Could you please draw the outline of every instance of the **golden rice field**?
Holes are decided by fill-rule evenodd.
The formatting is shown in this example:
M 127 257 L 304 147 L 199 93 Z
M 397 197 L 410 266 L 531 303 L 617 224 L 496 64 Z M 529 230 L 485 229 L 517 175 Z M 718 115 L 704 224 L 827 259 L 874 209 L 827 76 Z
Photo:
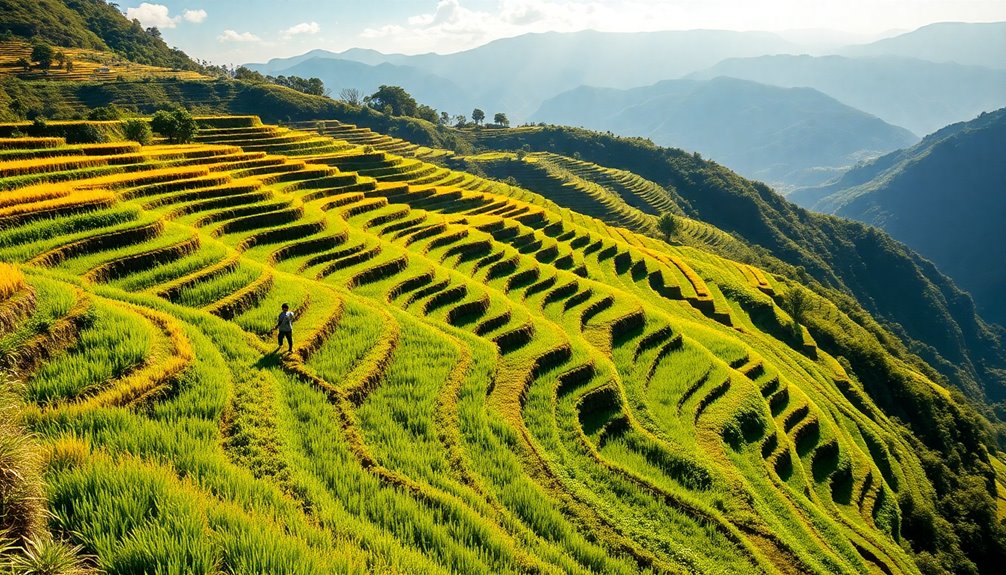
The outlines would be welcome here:
M 79 48 L 54 48 L 63 52 L 72 63 L 72 70 L 67 70 L 65 66 L 60 68 L 53 67 L 48 70 L 43 70 L 34 65 L 28 72 L 16 63 L 22 58 L 29 60 L 32 52 L 32 43 L 21 40 L 0 41 L 0 77 L 12 76 L 27 80 L 70 81 L 76 82 L 121 80 L 164 79 L 191 80 L 208 80 L 207 76 L 189 70 L 176 70 L 131 62 L 111 52 Z
M 643 179 L 543 153 L 525 159 L 519 188 L 427 162 L 444 154 L 334 123 L 313 132 L 264 125 L 250 117 L 203 118 L 197 143 L 188 145 L 69 144 L 54 138 L 0 138 L 0 367 L 18 370 L 30 424 L 44 450 L 46 497 L 52 531 L 78 545 L 107 573 L 863 573 L 919 573 L 900 538 L 899 494 L 933 497 L 910 443 L 836 360 L 820 349 L 776 302 L 795 286 L 754 267 L 640 234 L 673 202 Z M 276 347 L 274 327 L 281 302 L 295 311 L 293 354 Z M 615 207 L 618 190 L 640 197 L 619 228 L 592 217 Z M 576 195 L 597 213 L 576 213 L 548 198 L 557 193 Z M 560 171 L 570 186 L 547 184 Z

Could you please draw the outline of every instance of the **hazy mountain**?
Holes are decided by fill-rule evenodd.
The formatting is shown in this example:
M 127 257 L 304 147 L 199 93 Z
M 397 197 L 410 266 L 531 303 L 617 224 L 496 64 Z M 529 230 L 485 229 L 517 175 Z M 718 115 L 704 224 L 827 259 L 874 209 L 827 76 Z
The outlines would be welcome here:
M 1006 71 L 951 63 L 938 63 L 898 57 L 852 58 L 837 56 L 815 57 L 809 56 L 777 55 L 752 58 L 728 59 L 689 77 L 699 79 L 728 76 L 785 87 L 811 87 L 827 94 L 846 104 L 877 116 L 890 123 L 907 128 L 920 135 L 929 133 L 943 126 L 971 118 L 984 111 L 990 111 L 1006 105 Z
M 512 121 L 521 122 L 537 109 L 544 100 L 562 92 L 583 85 L 625 88 L 647 85 L 708 67 L 725 58 L 795 52 L 800 48 L 772 33 L 704 30 L 636 33 L 583 32 L 530 34 L 494 41 L 474 49 L 452 54 L 386 55 L 367 50 L 351 50 L 340 54 L 318 53 L 248 67 L 272 74 L 290 74 L 289 66 L 303 64 L 298 75 L 322 77 L 316 66 L 326 59 L 337 58 L 370 64 L 385 63 L 416 68 L 447 78 L 464 89 L 467 95 L 457 97 L 448 112 L 469 114 L 475 106 L 491 114 L 498 111 L 507 113 Z M 404 80 L 397 83 L 411 92 L 413 88 Z
M 998 68 L 1006 68 L 1006 22 L 988 23 L 973 23 L 945 22 L 932 24 L 898 36 L 884 39 L 868 44 L 848 47 L 840 51 L 843 54 L 853 56 L 897 56 L 923 59 L 935 62 L 952 62 Z
M 1006 113 L 1005 108 L 967 122 L 951 126 L 929 136 L 912 148 L 890 154 L 852 170 L 833 185 L 794 193 L 790 198 L 814 209 L 859 220 L 878 226 L 934 262 L 963 288 L 971 292 L 984 316 L 1001 324 L 1006 323 L 1006 225 Z
M 804 88 L 787 89 L 730 78 L 721 77 L 709 81 L 673 80 L 630 90 L 582 87 L 550 99 L 532 116 L 532 120 L 560 124 L 578 125 L 597 130 L 608 130 L 621 135 L 648 137 L 659 145 L 677 147 L 699 152 L 749 177 L 786 187 L 823 183 L 858 161 L 913 144 L 918 139 L 908 131 L 845 105 L 815 90 Z
M 408 66 L 399 66 L 387 63 L 376 65 L 369 65 L 358 62 L 338 59 L 313 59 L 301 62 L 280 72 L 281 74 L 320 78 L 333 95 L 337 96 L 343 88 L 358 88 L 365 94 L 373 93 L 381 85 L 396 85 L 407 86 L 410 93 L 420 102 L 438 109 L 451 109 L 455 102 L 466 97 L 465 91 L 452 81 L 420 69 Z

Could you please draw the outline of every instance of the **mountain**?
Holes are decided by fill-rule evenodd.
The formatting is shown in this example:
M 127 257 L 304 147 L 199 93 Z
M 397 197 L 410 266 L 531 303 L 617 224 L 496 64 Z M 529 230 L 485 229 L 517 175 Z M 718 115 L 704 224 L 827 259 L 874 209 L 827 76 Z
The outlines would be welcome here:
M 893 153 L 852 169 L 835 183 L 820 188 L 804 190 L 794 194 L 792 199 L 813 209 L 862 221 L 883 229 L 935 263 L 940 269 L 973 295 L 981 313 L 990 320 L 1006 326 L 1006 225 L 1006 112 L 1006 108 L 940 130 L 909 149 Z
M 156 30 L 153 34 L 143 29 L 138 22 L 128 20 L 120 13 L 115 5 L 102 0 L 0 0 L 0 35 L 6 34 L 32 40 L 42 40 L 56 46 L 111 50 L 136 63 L 189 70 L 200 70 L 200 66 L 180 50 L 169 48 Z
M 839 51 L 841 54 L 851 56 L 894 56 L 923 59 L 935 62 L 955 62 L 959 64 L 983 66 L 993 68 L 1006 69 L 1006 22 L 981 23 L 943 22 L 931 24 L 897 36 L 862 45 L 849 46 Z
M 451 54 L 381 55 L 372 51 L 353 50 L 338 54 L 296 59 L 303 74 L 320 77 L 311 63 L 331 58 L 350 59 L 373 65 L 382 62 L 421 69 L 452 81 L 465 90 L 445 112 L 468 115 L 475 106 L 481 108 L 491 115 L 497 111 L 506 113 L 514 123 L 523 121 L 539 107 L 543 100 L 584 84 L 622 88 L 647 85 L 708 67 L 725 58 L 795 51 L 797 46 L 771 33 L 704 30 L 681 31 L 633 33 L 582 32 L 529 34 L 494 41 L 474 49 Z M 287 74 L 282 61 L 263 65 L 249 64 L 250 68 L 274 74 Z M 405 82 L 398 84 L 411 91 L 411 87 Z M 358 86 L 366 92 L 372 87 Z
M 450 80 L 411 66 L 401 66 L 388 63 L 369 65 L 353 61 L 327 58 L 307 60 L 283 69 L 282 74 L 304 77 L 319 77 L 324 83 L 326 88 L 335 96 L 344 88 L 362 88 L 362 94 L 370 94 L 382 85 L 408 86 L 408 92 L 420 102 L 438 109 L 451 109 L 458 101 L 467 98 L 463 89 Z
M 918 140 L 910 132 L 847 106 L 815 90 L 803 88 L 786 89 L 732 78 L 720 77 L 708 81 L 670 80 L 646 87 L 627 90 L 581 87 L 550 99 L 531 117 L 531 121 L 581 126 L 596 130 L 649 138 L 659 145 L 697 151 L 748 177 L 765 181 L 783 189 L 825 182 L 859 161 L 914 144 Z
M 707 69 L 688 76 L 694 79 L 707 79 L 719 76 L 727 76 L 784 87 L 812 87 L 845 104 L 874 115 L 892 124 L 904 127 L 919 135 L 927 134 L 949 124 L 969 119 L 982 112 L 994 110 L 1006 104 L 1006 71 L 952 63 L 937 63 L 908 58 L 886 56 L 866 58 L 852 58 L 840 56 L 775 55 L 752 58 L 727 59 Z

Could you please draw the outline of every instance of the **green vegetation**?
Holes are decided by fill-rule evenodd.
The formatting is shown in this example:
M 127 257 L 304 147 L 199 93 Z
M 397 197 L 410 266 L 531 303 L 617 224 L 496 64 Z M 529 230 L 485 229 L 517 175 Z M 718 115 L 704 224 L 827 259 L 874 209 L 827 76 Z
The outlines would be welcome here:
M 116 6 L 103 0 L 0 0 L 0 11 L 4 16 L 0 24 L 0 34 L 38 40 L 51 46 L 58 46 L 113 51 L 129 60 L 142 64 L 199 71 L 200 67 L 180 50 L 170 48 L 165 44 L 156 28 L 143 29 L 137 21 L 130 21 L 123 17 Z
M 53 137 L 0 138 L 0 257 L 9 262 L 0 280 L 0 364 L 20 366 L 19 413 L 38 445 L 51 533 L 106 572 L 233 573 L 635 573 L 640 572 L 987 573 L 1002 561 L 1006 540 L 994 497 L 1003 464 L 986 424 L 867 315 L 853 317 L 819 294 L 758 266 L 725 258 L 714 251 L 754 249 L 688 216 L 680 195 L 637 175 L 553 154 L 490 154 L 466 159 L 334 120 L 310 124 L 311 132 L 262 124 L 256 117 L 199 117 L 195 145 L 71 144 Z M 490 171 L 528 163 L 543 194 L 427 161 L 482 164 Z M 674 214 L 676 245 L 559 206 L 572 200 L 658 233 L 658 214 Z M 294 354 L 278 351 L 272 331 L 282 301 L 296 312 Z M 570 182 L 565 198 L 550 194 L 555 179 Z

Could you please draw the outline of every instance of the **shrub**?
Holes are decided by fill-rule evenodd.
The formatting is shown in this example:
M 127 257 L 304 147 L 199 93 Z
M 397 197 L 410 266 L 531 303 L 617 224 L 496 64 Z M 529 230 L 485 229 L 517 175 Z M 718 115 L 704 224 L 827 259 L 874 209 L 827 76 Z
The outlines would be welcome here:
M 76 130 L 67 135 L 67 141 L 70 143 L 81 143 L 85 144 L 94 143 L 103 143 L 108 141 L 106 134 L 96 125 L 88 123 L 84 123 Z
M 117 120 L 121 118 L 122 114 L 121 110 L 113 104 L 108 106 L 103 106 L 92 109 L 87 116 L 87 120 L 100 121 L 106 121 Z
M 167 138 L 172 143 L 186 143 L 191 142 L 194 137 L 197 130 L 197 125 L 189 112 L 182 108 L 178 108 L 173 111 L 159 110 L 153 117 L 151 123 L 151 128 L 156 132 Z
M 153 135 L 150 125 L 145 121 L 137 119 L 130 119 L 125 122 L 123 126 L 123 131 L 124 135 L 127 140 L 134 141 L 142 145 L 147 145 L 151 142 Z

